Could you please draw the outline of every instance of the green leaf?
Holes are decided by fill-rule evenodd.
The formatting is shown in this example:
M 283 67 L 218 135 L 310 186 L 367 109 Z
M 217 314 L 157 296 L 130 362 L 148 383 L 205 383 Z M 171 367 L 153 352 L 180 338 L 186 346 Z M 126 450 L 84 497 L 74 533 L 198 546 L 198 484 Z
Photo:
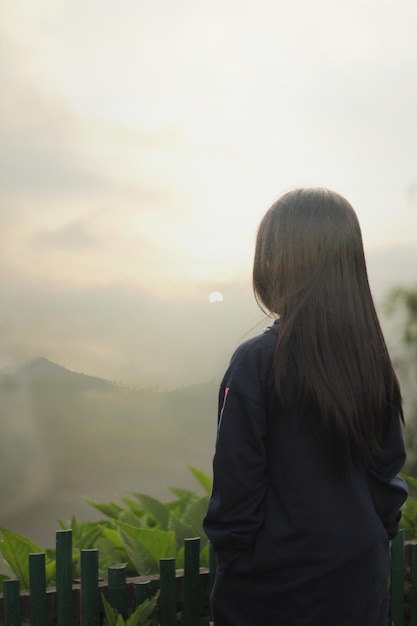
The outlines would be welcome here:
M 401 474 L 402 478 L 411 486 L 417 488 L 417 478 L 415 478 L 411 476 L 403 474 Z
M 107 528 L 109 529 L 104 529 L 102 534 L 113 547 L 119 548 L 123 548 L 123 542 L 118 531 L 117 530 L 112 528 Z
M 96 546 L 99 551 L 100 559 L 99 570 L 104 574 L 103 578 L 107 576 L 107 568 L 110 566 L 114 566 L 125 562 L 127 571 L 131 576 L 131 572 L 136 573 L 136 571 L 127 554 L 125 546 L 117 529 L 112 529 L 108 528 L 103 530 L 103 534 L 97 541 Z
M 51 584 L 51 582 L 56 580 L 56 561 L 54 560 L 52 561 L 46 562 L 45 569 L 45 573 L 46 583 L 47 585 Z
M 182 546 L 178 551 L 176 557 L 176 568 L 179 569 L 184 569 L 185 551 L 184 546 Z
M 405 503 L 402 508 L 402 514 L 400 522 L 400 527 L 404 529 L 406 534 L 406 539 L 408 540 L 417 538 L 417 502 L 416 498 L 409 497 Z
M 138 493 L 133 493 L 134 497 L 139 501 L 142 506 L 144 511 L 153 516 L 155 520 L 159 525 L 162 530 L 167 530 L 168 524 L 169 512 L 165 504 L 154 498 L 144 494 Z
M 199 498 L 196 493 L 192 491 L 177 488 L 170 486 L 169 490 L 177 496 L 176 500 L 166 503 L 165 505 L 170 512 L 176 515 L 181 518 L 189 506 Z
M 202 524 L 203 524 L 203 519 L 207 510 L 209 498 L 208 496 L 203 496 L 189 507 L 184 516 L 183 521 L 192 531 L 191 537 L 199 536 L 203 545 L 207 542 L 207 538 L 204 532 Z
M 118 619 L 118 614 L 116 610 L 112 607 L 106 599 L 104 595 L 105 594 L 101 594 L 102 602 L 104 610 L 105 615 L 105 619 L 108 625 L 109 626 L 116 626 Z
M 136 608 L 130 615 L 125 622 L 122 617 L 109 603 L 103 594 L 101 595 L 105 616 L 105 620 L 108 626 L 151 626 L 152 622 L 151 616 L 155 609 L 159 595 L 159 589 L 152 598 L 147 599 Z
M 118 504 L 113 502 L 105 503 L 100 503 L 96 502 L 91 499 L 84 497 L 85 500 L 95 508 L 95 509 L 104 514 L 104 515 L 113 519 L 118 519 L 121 513 L 124 509 Z
M 180 501 L 186 501 L 188 500 L 196 497 L 196 493 L 193 491 L 172 486 L 168 486 L 168 488 L 173 494 L 177 496 L 178 500 L 173 503 Z
M 174 514 L 171 514 L 169 520 L 168 529 L 173 531 L 175 534 L 175 543 L 177 551 L 180 550 L 183 545 L 185 539 L 190 537 L 193 533 L 192 529 Z
M 77 541 L 73 546 L 79 549 L 94 549 L 96 543 L 98 539 L 103 534 L 104 527 L 99 524 L 95 524 L 94 526 L 89 529 L 87 528 L 83 534 Z
M 72 542 L 73 548 L 80 549 L 93 549 L 97 540 L 102 534 L 103 530 L 111 525 L 112 522 L 106 520 L 102 520 L 91 522 L 78 522 L 73 516 L 69 527 L 72 531 Z
M 150 626 L 152 622 L 151 617 L 154 610 L 156 606 L 160 591 L 158 590 L 155 595 L 151 598 L 144 600 L 129 617 L 126 622 L 126 626 Z
M 171 558 L 175 557 L 175 537 L 174 532 L 152 529 L 137 528 L 119 521 L 117 522 L 126 551 L 130 559 L 136 568 L 139 575 L 151 574 L 159 572 L 159 560 L 163 558 Z
M 118 521 L 128 524 L 135 527 L 140 528 L 146 527 L 146 521 L 143 517 L 139 517 L 131 510 L 126 510 L 121 513 Z
M 43 551 L 45 552 L 47 560 L 52 561 L 56 559 L 56 548 L 45 548 Z
M 9 568 L 16 576 L 20 580 L 21 588 L 26 590 L 29 586 L 29 562 L 28 558 L 30 553 L 40 553 L 44 552 L 42 548 L 29 539 L 19 534 L 7 529 L 0 527 L 0 532 L 2 536 L 0 543 L 0 551 L 6 564 Z
M 122 502 L 123 502 L 127 505 L 128 509 L 129 510 L 135 515 L 140 518 L 144 516 L 145 512 L 141 509 L 139 508 L 138 503 L 137 501 L 130 498 L 122 498 Z
M 188 468 L 203 488 L 208 495 L 210 495 L 212 488 L 212 479 L 206 474 L 202 471 L 194 467 L 195 466 L 187 465 Z

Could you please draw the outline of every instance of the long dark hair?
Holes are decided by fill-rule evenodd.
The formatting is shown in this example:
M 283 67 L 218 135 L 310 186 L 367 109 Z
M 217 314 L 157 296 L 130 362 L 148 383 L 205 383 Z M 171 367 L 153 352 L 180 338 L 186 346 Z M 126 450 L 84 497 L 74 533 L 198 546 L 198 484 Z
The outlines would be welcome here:
M 384 435 L 394 414 L 403 418 L 400 387 L 391 362 L 375 308 L 369 285 L 360 227 L 355 211 L 346 199 L 329 189 L 295 189 L 285 194 L 267 212 L 258 228 L 253 271 L 253 285 L 255 296 L 261 308 L 279 316 L 279 332 L 274 364 L 276 386 L 279 394 L 285 396 L 285 386 L 290 366 L 295 369 L 300 392 L 298 399 L 315 407 L 320 418 L 317 427 L 325 431 L 334 448 L 343 468 L 349 470 L 362 464 L 369 464 L 379 456 Z

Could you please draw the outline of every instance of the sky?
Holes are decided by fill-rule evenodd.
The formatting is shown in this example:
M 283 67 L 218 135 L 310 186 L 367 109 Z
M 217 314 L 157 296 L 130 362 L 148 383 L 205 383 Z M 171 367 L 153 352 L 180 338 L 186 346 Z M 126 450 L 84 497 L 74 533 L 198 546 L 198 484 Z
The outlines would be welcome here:
M 0 0 L 0 275 L 2 283 L 0 322 L 0 369 L 43 355 L 71 369 L 143 386 L 156 384 L 168 387 L 211 379 L 226 365 L 226 356 L 247 333 L 262 327 L 263 319 L 251 297 L 250 278 L 255 232 L 262 215 L 280 194 L 296 186 L 327 186 L 346 196 L 358 212 L 369 261 L 371 281 L 379 298 L 393 285 L 417 283 L 417 5 L 414 0 L 311 0 L 213 0 L 209 3 L 196 0 L 37 0 Z M 224 301 L 208 301 L 212 291 L 221 291 Z

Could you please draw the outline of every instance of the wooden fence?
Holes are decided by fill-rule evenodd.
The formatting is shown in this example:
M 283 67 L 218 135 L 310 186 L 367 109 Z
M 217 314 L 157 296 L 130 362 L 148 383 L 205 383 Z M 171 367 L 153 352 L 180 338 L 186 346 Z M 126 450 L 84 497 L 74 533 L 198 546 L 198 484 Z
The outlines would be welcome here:
M 215 569 L 215 559 L 212 555 L 209 569 L 199 568 L 200 539 L 194 538 L 185 540 L 184 570 L 175 570 L 175 559 L 161 559 L 159 575 L 131 578 L 127 579 L 125 566 L 108 567 L 108 581 L 99 580 L 99 550 L 81 550 L 81 578 L 75 582 L 72 578 L 72 530 L 65 530 L 56 532 L 57 564 L 56 587 L 47 589 L 45 581 L 45 553 L 29 555 L 29 569 L 30 591 L 21 591 L 18 579 L 5 580 L 3 584 L 3 593 L 0 597 L 0 623 L 5 626 L 48 626 L 98 626 L 103 623 L 103 607 L 101 593 L 124 619 L 146 599 L 160 591 L 156 610 L 160 626 L 208 626 L 210 621 L 209 610 L 209 597 Z M 403 530 L 392 543 L 392 571 L 390 587 L 390 615 L 389 626 L 417 626 L 417 544 L 408 541 L 405 546 Z

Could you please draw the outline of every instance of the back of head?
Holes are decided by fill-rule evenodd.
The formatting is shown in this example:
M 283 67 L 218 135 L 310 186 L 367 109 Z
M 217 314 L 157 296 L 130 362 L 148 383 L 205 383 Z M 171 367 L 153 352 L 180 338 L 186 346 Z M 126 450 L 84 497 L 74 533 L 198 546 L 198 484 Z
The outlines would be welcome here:
M 290 362 L 297 372 L 301 400 L 313 402 L 322 418 L 318 428 L 326 428 L 338 451 L 343 466 L 350 467 L 374 458 L 379 452 L 381 438 L 393 407 L 402 414 L 399 386 L 387 351 L 369 287 L 360 226 L 355 212 L 349 202 L 335 192 L 320 188 L 294 190 L 281 197 L 268 211 L 260 224 L 257 237 L 253 273 L 254 294 L 261 307 L 280 317 L 280 328 L 275 361 L 275 375 L 278 391 L 282 394 Z
M 255 294 L 260 304 L 273 313 L 284 316 L 288 310 L 318 301 L 321 306 L 339 307 L 341 298 L 348 307 L 353 291 L 364 290 L 366 297 L 370 296 L 360 228 L 355 212 L 347 200 L 334 192 L 324 189 L 298 189 L 284 195 L 272 206 L 263 219 L 258 230 L 253 277 Z

